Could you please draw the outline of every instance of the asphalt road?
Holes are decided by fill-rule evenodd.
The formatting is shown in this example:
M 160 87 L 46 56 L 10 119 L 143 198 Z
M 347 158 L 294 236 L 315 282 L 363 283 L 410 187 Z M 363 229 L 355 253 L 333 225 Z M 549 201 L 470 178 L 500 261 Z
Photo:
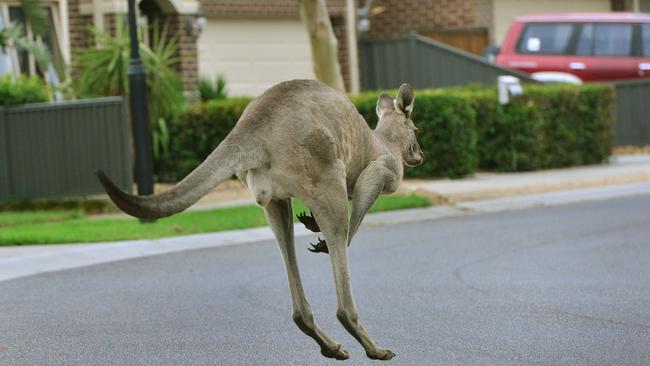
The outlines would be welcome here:
M 350 249 L 352 280 L 362 323 L 380 345 L 391 348 L 397 355 L 389 365 L 650 365 L 650 195 L 620 199 L 396 225 L 362 230 Z M 77 269 L 0 282 L 0 365 L 325 365 L 340 362 L 322 358 L 315 343 L 298 331 L 291 319 L 290 300 L 280 255 L 272 241 L 253 244 L 177 253 Z M 309 253 L 304 239 L 297 245 L 303 278 L 318 323 L 350 352 L 349 365 L 380 364 L 366 359 L 363 350 L 336 321 L 334 288 L 327 255 Z

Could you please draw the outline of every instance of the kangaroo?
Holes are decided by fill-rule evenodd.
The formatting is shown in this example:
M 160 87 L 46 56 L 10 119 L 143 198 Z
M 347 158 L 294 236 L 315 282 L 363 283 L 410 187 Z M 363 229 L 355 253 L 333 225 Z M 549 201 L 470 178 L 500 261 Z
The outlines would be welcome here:
M 376 108 L 379 121 L 375 130 L 371 129 L 345 94 L 314 80 L 293 80 L 274 85 L 249 104 L 231 132 L 196 169 L 170 190 L 150 196 L 137 196 L 121 191 L 99 170 L 97 176 L 113 202 L 126 213 L 139 218 L 152 219 L 168 216 L 185 210 L 214 187 L 235 174 L 243 181 L 265 213 L 266 218 L 276 238 L 285 264 L 292 301 L 292 316 L 299 329 L 318 343 L 322 356 L 343 360 L 350 355 L 317 325 L 304 292 L 295 253 L 291 199 L 296 198 L 302 201 L 310 211 L 310 215 L 301 214 L 299 218 L 311 231 L 322 231 L 325 239 L 313 246 L 312 251 L 329 252 L 337 294 L 337 317 L 347 331 L 359 341 L 370 359 L 389 360 L 395 355 L 392 351 L 379 347 L 361 325 L 352 294 L 348 265 L 347 248 L 368 210 L 380 194 L 395 192 L 403 176 L 403 165 L 416 166 L 423 162 L 423 156 L 415 134 L 416 128 L 410 117 L 413 110 L 414 94 L 408 83 L 401 86 L 395 99 L 384 93 L 379 96 Z M 352 212 L 348 218 L 348 200 L 352 200 Z

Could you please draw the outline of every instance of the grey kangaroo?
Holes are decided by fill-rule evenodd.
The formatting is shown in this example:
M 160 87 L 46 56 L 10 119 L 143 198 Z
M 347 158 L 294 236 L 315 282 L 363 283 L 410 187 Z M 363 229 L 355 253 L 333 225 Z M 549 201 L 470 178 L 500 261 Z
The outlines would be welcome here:
M 310 209 L 310 215 L 300 215 L 299 219 L 312 231 L 322 231 L 324 238 L 311 251 L 329 252 L 335 282 L 337 298 L 337 317 L 347 331 L 359 341 L 370 359 L 388 360 L 394 357 L 394 353 L 377 345 L 361 325 L 352 294 L 348 265 L 347 248 L 368 210 L 380 194 L 395 192 L 403 176 L 403 165 L 416 166 L 423 162 L 423 156 L 415 134 L 416 128 L 410 117 L 413 109 L 414 93 L 408 84 L 402 84 L 395 100 L 384 93 L 378 99 L 376 109 L 379 120 L 376 130 L 371 130 L 346 95 L 317 81 L 309 80 L 292 80 L 275 85 L 250 103 L 231 132 L 197 168 L 170 190 L 150 196 L 134 196 L 120 190 L 100 170 L 97 174 L 106 191 L 115 204 L 126 213 L 139 218 L 152 219 L 168 216 L 185 210 L 217 185 L 235 174 L 245 183 L 259 205 L 263 207 L 268 222 L 277 240 L 285 265 L 292 299 L 293 319 L 302 332 L 314 339 L 320 345 L 322 356 L 343 360 L 350 355 L 317 325 L 304 292 L 295 253 L 291 199 L 296 197 Z M 352 200 L 352 212 L 348 218 L 348 200 Z

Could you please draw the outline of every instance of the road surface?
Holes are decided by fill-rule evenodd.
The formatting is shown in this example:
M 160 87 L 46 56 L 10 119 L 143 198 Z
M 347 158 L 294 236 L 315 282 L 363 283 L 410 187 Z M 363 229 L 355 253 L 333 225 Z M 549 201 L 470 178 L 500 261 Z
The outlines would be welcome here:
M 650 196 L 636 196 L 602 201 L 377 227 L 361 231 L 350 249 L 352 281 L 361 321 L 379 344 L 393 350 L 397 355 L 388 365 L 578 365 L 650 365 Z M 290 300 L 281 258 L 273 242 L 259 243 L 177 253 L 100 265 L 0 282 L 0 365 L 330 365 L 339 362 L 321 358 L 315 343 L 297 330 L 291 319 Z M 339 326 L 335 316 L 335 295 L 328 256 L 308 252 L 305 238 L 298 240 L 299 259 L 307 293 L 319 324 L 351 353 L 347 365 L 376 365 L 380 362 L 367 360 L 361 346 Z

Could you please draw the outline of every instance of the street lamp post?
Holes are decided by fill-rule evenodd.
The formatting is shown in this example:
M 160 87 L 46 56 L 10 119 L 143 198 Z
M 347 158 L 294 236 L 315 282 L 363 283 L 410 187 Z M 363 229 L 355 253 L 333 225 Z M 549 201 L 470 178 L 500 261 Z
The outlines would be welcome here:
M 146 79 L 146 73 L 140 58 L 135 9 L 135 0 L 128 0 L 128 16 L 130 36 L 131 56 L 128 72 L 130 89 L 130 108 L 134 134 L 135 146 L 135 178 L 138 188 L 138 195 L 149 195 L 153 194 L 153 170 L 152 141 L 151 132 L 149 126 L 149 118 L 147 98 Z

